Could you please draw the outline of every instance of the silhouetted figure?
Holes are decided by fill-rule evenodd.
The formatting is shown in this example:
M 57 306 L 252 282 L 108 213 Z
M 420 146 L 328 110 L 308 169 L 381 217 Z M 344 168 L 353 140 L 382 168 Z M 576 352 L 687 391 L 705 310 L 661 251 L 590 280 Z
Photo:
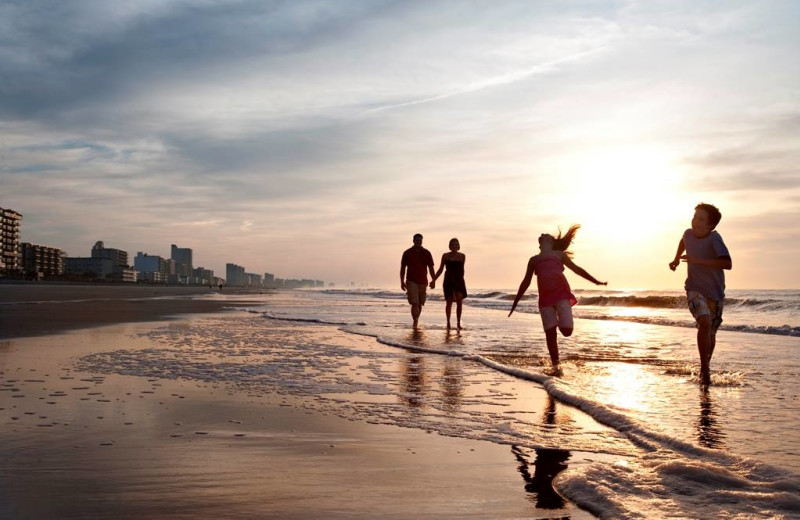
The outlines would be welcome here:
M 435 288 L 435 283 L 438 278 L 446 266 L 443 288 L 446 305 L 445 309 L 447 321 L 447 329 L 451 330 L 451 311 L 453 302 L 456 302 L 457 326 L 457 330 L 461 330 L 462 303 L 467 294 L 464 276 L 465 266 L 465 254 L 459 252 L 460 248 L 460 244 L 457 238 L 452 238 L 449 243 L 449 252 L 443 254 L 439 268 L 430 284 L 431 289 Z
M 405 251 L 402 256 L 400 273 L 401 289 L 407 293 L 408 302 L 411 306 L 411 312 L 414 328 L 418 328 L 418 320 L 426 300 L 426 290 L 428 285 L 427 270 L 434 279 L 434 262 L 430 251 L 422 247 L 423 236 L 418 233 L 413 236 L 413 246 Z
M 721 219 L 721 214 L 718 208 L 710 204 L 702 203 L 696 206 L 690 228 L 685 231 L 679 243 L 674 260 L 668 265 L 673 272 L 682 261 L 686 262 L 688 275 L 685 284 L 689 309 L 697 323 L 697 342 L 700 360 L 700 384 L 707 385 L 711 384 L 710 363 L 715 348 L 716 334 L 722 320 L 725 285 L 724 270 L 732 270 L 732 258 L 721 236 L 715 229 Z
M 557 340 L 557 327 L 566 338 L 573 333 L 573 320 L 571 307 L 578 302 L 572 293 L 568 282 L 563 273 L 565 266 L 580 276 L 597 285 L 607 285 L 607 282 L 600 282 L 582 268 L 573 263 L 571 259 L 572 255 L 568 250 L 580 226 L 572 225 L 564 236 L 560 233 L 557 237 L 547 234 L 540 235 L 539 240 L 540 253 L 530 258 L 525 275 L 521 283 L 511 309 L 509 318 L 528 288 L 535 273 L 537 277 L 538 301 L 540 314 L 546 338 L 547 346 L 553 367 L 557 367 L 560 361 Z

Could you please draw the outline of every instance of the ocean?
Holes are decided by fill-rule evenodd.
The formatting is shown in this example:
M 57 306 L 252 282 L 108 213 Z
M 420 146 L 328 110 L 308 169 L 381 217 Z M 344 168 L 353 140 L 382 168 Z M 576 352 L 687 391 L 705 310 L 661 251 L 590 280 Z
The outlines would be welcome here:
M 800 518 L 800 297 L 800 291 L 729 291 L 712 366 L 712 386 L 705 390 L 698 385 L 696 335 L 683 292 L 647 291 L 576 291 L 575 332 L 571 338 L 558 337 L 564 372 L 556 378 L 550 374 L 535 294 L 527 296 L 513 316 L 507 317 L 515 290 L 477 290 L 465 301 L 462 332 L 445 329 L 444 303 L 437 291 L 432 291 L 422 313 L 420 331 L 412 331 L 408 304 L 399 290 L 331 289 L 285 292 L 264 296 L 264 306 L 251 309 L 266 319 L 328 325 L 396 348 L 408 365 L 397 393 L 400 405 L 388 410 L 385 395 L 392 392 L 378 376 L 361 380 L 358 367 L 339 371 L 336 377 L 316 382 L 289 375 L 283 383 L 348 404 L 342 408 L 354 418 L 429 430 L 445 435 L 482 439 L 559 461 L 555 489 L 580 507 L 604 518 Z M 525 394 L 533 387 L 545 389 L 553 401 L 550 410 L 525 410 Z M 467 384 L 485 385 L 485 402 L 463 402 L 459 397 Z M 498 376 L 517 380 L 517 395 L 491 393 Z M 595 463 L 570 466 L 567 460 L 576 452 Z M 571 417 L 569 411 L 555 418 L 553 408 L 581 410 Z M 305 361 L 311 374 L 318 369 L 313 361 Z M 585 414 L 593 419 L 594 425 L 579 418 Z M 374 361 L 365 353 L 365 365 Z M 508 408 L 498 414 L 496 405 Z

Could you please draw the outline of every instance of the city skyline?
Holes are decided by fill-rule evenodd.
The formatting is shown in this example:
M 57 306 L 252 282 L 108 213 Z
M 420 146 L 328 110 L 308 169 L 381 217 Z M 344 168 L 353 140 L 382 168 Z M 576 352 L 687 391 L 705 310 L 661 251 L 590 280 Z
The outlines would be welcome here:
M 800 4 L 789 0 L 697 2 L 590 1 L 567 4 L 535 1 L 407 2 L 210 0 L 197 6 L 174 0 L 120 4 L 81 0 L 41 8 L 36 1 L 5 5 L 0 70 L 6 80 L 0 88 L 0 202 L 26 215 L 26 241 L 81 252 L 100 239 L 135 252 L 154 252 L 151 244 L 189 244 L 206 267 L 222 274 L 227 262 L 267 268 L 288 278 L 314 277 L 339 284 L 354 281 L 398 289 L 400 256 L 418 231 L 438 264 L 452 236 L 461 239 L 469 288 L 517 287 L 540 234 L 582 224 L 573 248 L 576 262 L 609 282 L 609 289 L 682 289 L 684 277 L 667 267 L 698 202 L 717 204 L 724 216 L 718 228 L 731 252 L 734 268 L 726 275 L 729 288 L 800 288 L 800 229 L 800 71 L 793 65 L 800 47 Z M 575 288 L 591 288 L 574 277 Z
M 0 206 L 0 210 L 8 212 L 16 216 L 17 221 L 15 234 L 18 234 L 17 246 L 19 250 L 17 254 L 17 261 L 18 269 L 25 271 L 22 259 L 22 246 L 25 245 L 61 251 L 64 260 L 69 259 L 88 259 L 94 257 L 93 253 L 98 247 L 109 251 L 121 251 L 128 260 L 122 264 L 126 267 L 134 268 L 135 259 L 140 256 L 174 261 L 176 266 L 181 262 L 176 262 L 175 256 L 189 261 L 183 264 L 189 267 L 189 271 L 206 270 L 202 265 L 195 266 L 192 259 L 193 253 L 192 248 L 179 248 L 174 243 L 170 245 L 171 255 L 167 257 L 142 251 L 137 251 L 135 256 L 128 250 L 120 247 L 106 248 L 103 240 L 96 241 L 90 249 L 92 257 L 72 254 L 57 245 L 51 244 L 37 244 L 24 240 L 23 225 L 24 215 L 11 208 Z M 297 282 L 314 282 L 315 286 L 324 285 L 324 281 L 314 278 L 289 278 L 275 277 L 273 273 L 266 272 L 258 273 L 258 277 L 265 277 L 264 282 L 281 283 L 289 281 L 291 286 L 302 286 Z M 228 281 L 223 278 L 213 268 L 211 271 L 215 277 L 223 280 L 229 285 Z M 255 275 L 252 269 L 244 273 L 244 266 L 238 266 L 243 268 L 243 274 L 250 276 Z M 2 263 L 0 267 L 0 273 L 7 267 L 12 271 L 13 268 Z M 192 272 L 183 274 L 184 277 L 192 277 Z M 226 268 L 234 263 L 226 263 Z M 166 280 L 154 283 L 167 283 Z M 48 272 L 45 276 L 52 276 Z M 113 264 L 120 263 L 109 261 Z M 209 284 L 206 280 L 203 284 Z

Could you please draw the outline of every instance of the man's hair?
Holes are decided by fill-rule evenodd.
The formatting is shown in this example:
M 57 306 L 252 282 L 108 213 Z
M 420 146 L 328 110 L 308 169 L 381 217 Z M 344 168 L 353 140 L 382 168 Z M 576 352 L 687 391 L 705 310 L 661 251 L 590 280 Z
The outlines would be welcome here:
M 707 213 L 712 229 L 713 229 L 717 226 L 721 219 L 721 213 L 719 209 L 715 206 L 711 204 L 703 203 L 699 203 L 695 208 L 695 210 L 703 209 Z
M 417 234 L 413 235 L 413 239 L 416 240 L 417 238 L 422 239 L 423 237 L 423 235 L 419 233 L 415 233 Z

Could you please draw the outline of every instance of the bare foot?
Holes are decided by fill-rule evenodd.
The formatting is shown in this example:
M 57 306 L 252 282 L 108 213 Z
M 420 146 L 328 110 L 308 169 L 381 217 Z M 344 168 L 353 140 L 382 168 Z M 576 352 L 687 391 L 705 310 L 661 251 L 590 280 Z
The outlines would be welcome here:
M 563 375 L 563 371 L 559 363 L 555 365 L 552 365 L 550 368 L 545 370 L 545 374 L 548 375 L 555 377 L 559 377 Z

